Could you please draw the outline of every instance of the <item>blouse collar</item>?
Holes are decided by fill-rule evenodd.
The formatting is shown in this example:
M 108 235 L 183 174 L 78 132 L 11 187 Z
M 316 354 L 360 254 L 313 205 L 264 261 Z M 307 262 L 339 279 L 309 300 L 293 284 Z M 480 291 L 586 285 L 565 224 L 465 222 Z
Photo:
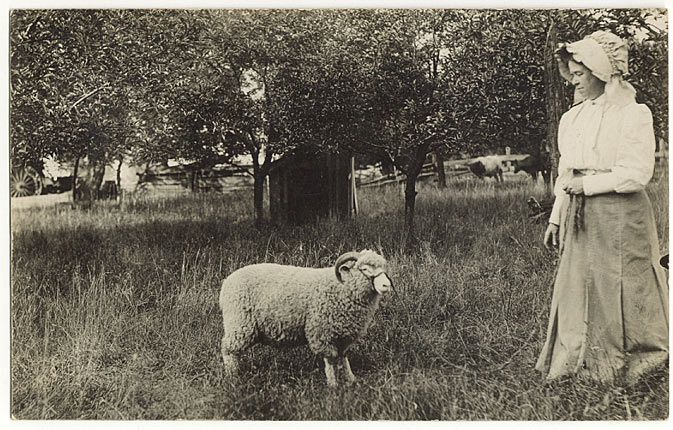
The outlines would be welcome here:
M 590 104 L 592 105 L 596 105 L 603 106 L 605 103 L 606 99 L 605 92 L 598 97 L 597 98 L 592 100 L 590 99 L 585 100 L 585 102 Z

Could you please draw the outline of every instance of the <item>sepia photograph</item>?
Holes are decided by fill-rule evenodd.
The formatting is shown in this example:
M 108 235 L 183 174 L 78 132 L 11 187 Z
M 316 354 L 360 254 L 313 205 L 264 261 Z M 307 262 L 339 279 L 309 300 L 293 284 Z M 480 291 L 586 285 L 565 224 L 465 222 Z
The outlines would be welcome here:
M 7 244 L 6 333 L 8 420 L 13 424 L 47 420 L 134 421 L 220 421 L 429 422 L 549 422 L 640 421 L 666 423 L 669 419 L 669 131 L 668 8 L 629 8 L 455 7 L 446 3 L 396 6 L 278 4 L 158 5 L 99 3 L 66 7 L 10 3 L 4 18 L 7 129 L 3 133 Z

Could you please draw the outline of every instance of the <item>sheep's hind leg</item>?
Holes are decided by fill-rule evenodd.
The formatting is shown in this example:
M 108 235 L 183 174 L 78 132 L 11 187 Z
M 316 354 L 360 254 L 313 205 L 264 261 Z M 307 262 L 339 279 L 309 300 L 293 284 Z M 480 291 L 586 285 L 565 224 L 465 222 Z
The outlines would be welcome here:
M 334 357 L 324 357 L 325 372 L 327 379 L 327 384 L 333 387 L 337 386 L 336 371 L 337 359 Z
M 239 365 L 237 353 L 230 348 L 230 343 L 225 335 L 222 339 L 221 348 L 224 371 L 225 375 L 232 376 L 237 375 L 239 371 Z
M 356 378 L 351 369 L 351 368 L 348 357 L 344 355 L 342 359 L 345 376 L 346 378 L 349 383 L 353 383 L 356 379 Z

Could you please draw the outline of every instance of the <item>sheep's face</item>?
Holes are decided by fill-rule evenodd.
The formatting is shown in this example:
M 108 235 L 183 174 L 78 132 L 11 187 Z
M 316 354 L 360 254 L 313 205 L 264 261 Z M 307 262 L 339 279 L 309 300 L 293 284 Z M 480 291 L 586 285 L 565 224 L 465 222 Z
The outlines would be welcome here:
M 392 282 L 386 273 L 386 260 L 381 256 L 373 251 L 367 250 L 363 250 L 360 254 L 355 266 L 358 269 L 369 279 L 371 280 L 374 288 L 379 294 L 383 294 L 391 290 L 392 286 Z
M 385 272 L 386 266 L 386 260 L 381 256 L 375 252 L 370 250 L 364 250 L 359 253 L 355 252 L 351 252 L 344 254 L 338 258 L 335 267 L 335 273 L 338 280 L 342 282 L 352 276 L 358 271 L 371 282 L 372 287 L 376 290 L 377 293 L 382 294 L 388 291 L 392 288 L 392 282 Z

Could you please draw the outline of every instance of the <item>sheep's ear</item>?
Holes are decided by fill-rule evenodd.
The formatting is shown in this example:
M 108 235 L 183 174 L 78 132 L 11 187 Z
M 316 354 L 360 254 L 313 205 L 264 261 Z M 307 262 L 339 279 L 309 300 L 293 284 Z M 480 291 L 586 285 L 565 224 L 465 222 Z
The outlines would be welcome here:
M 351 275 L 351 270 L 356 262 L 353 260 L 344 263 L 339 266 L 337 272 L 337 277 L 341 283 L 345 281 L 343 280 L 347 278 L 345 277 Z
M 337 260 L 335 264 L 335 274 L 337 278 L 340 282 L 344 282 L 342 275 L 350 272 L 358 257 L 358 253 L 354 252 L 349 252 L 340 256 Z

